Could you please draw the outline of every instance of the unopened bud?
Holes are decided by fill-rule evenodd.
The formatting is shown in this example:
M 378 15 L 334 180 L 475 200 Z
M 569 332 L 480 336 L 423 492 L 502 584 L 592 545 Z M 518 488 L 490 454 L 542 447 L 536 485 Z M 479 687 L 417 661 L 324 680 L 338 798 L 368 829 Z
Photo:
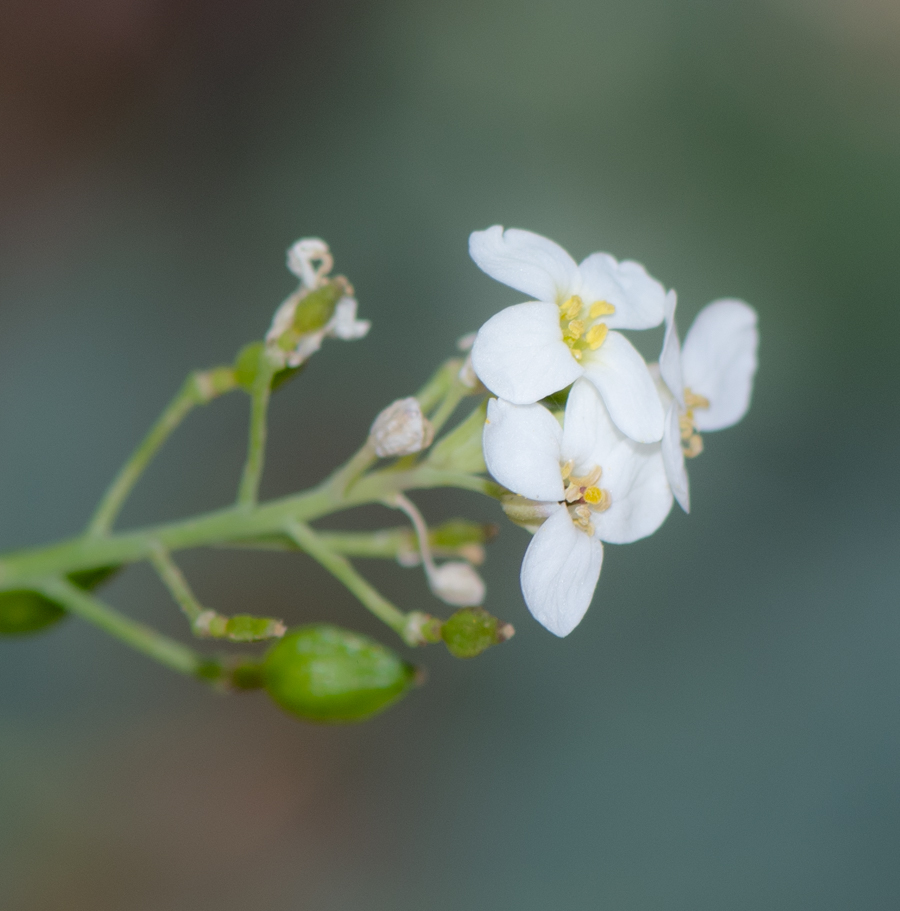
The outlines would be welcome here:
M 516 494 L 506 494 L 501 497 L 501 507 L 511 521 L 534 533 L 557 507 L 557 503 L 547 503 L 528 499 Z
M 455 606 L 467 606 L 480 605 L 484 600 L 486 591 L 485 584 L 475 569 L 469 563 L 453 561 L 436 567 L 428 573 L 429 586 L 435 595 L 446 603 Z
M 0 593 L 0 635 L 11 635 L 35 632 L 54 624 L 63 618 L 66 613 L 61 606 L 36 592 L 25 590 L 14 590 Z
M 36 632 L 56 623 L 66 616 L 66 611 L 63 606 L 41 594 L 30 590 L 13 590 L 0 593 L 0 635 L 12 635 Z M 71 572 L 67 578 L 72 584 L 86 591 L 91 591 L 110 579 L 121 568 L 115 564 Z
M 474 409 L 470 415 L 451 431 L 440 439 L 428 455 L 428 465 L 438 469 L 459 471 L 477 474 L 486 471 L 482 442 L 487 406 L 486 402 Z
M 227 617 L 207 609 L 197 619 L 194 624 L 194 630 L 198 635 L 226 639 L 239 642 L 249 642 L 283 637 L 286 631 L 285 623 L 277 619 L 244 614 Z
M 515 631 L 511 625 L 500 621 L 482 608 L 476 607 L 468 607 L 454 613 L 442 626 L 442 637 L 449 651 L 457 658 L 473 658 L 488 648 L 511 638 Z
M 423 414 L 418 400 L 414 396 L 396 401 L 381 412 L 374 422 L 370 431 L 370 436 L 376 455 L 382 458 L 412 454 L 427 448 L 432 442 L 434 435 L 433 425 Z
M 327 624 L 316 624 L 294 629 L 269 650 L 263 661 L 263 675 L 267 692 L 284 710 L 307 720 L 322 723 L 343 723 L 363 720 L 384 709 L 403 695 L 416 682 L 417 670 L 383 646 L 365 636 Z

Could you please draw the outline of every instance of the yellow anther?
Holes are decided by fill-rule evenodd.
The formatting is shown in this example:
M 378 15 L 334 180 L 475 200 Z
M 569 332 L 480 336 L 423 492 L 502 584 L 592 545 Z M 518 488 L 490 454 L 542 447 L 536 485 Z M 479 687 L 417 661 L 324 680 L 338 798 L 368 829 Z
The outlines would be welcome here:
M 583 495 L 585 502 L 591 505 L 595 505 L 601 502 L 603 495 L 603 491 L 599 488 L 595 486 L 591 486 L 586 488 Z
M 583 307 L 583 301 L 579 296 L 575 295 L 570 297 L 560 305 L 560 311 L 561 317 L 570 320 L 576 318 L 580 313 Z
M 569 322 L 565 335 L 573 339 L 579 339 L 582 335 L 584 333 L 585 325 L 583 320 L 574 320 L 574 319 Z
M 700 408 L 710 408 L 710 401 L 704 396 L 693 393 L 687 386 L 684 391 L 684 396 L 686 407 L 689 409 Z
M 686 440 L 690 438 L 694 431 L 693 416 L 691 412 L 679 415 L 679 428 L 682 439 Z
M 605 316 L 614 314 L 616 310 L 615 306 L 604 300 L 593 302 L 590 308 L 589 315 L 591 319 L 595 319 L 601 316 Z
M 594 466 L 587 475 L 578 477 L 574 476 L 571 477 L 571 483 L 577 486 L 585 488 L 596 484 L 602 473 L 602 468 L 599 466 Z
M 684 454 L 686 458 L 694 458 L 700 455 L 703 450 L 703 444 L 702 437 L 694 432 L 683 446 Z
M 586 334 L 585 339 L 592 351 L 596 350 L 602 345 L 608 333 L 608 327 L 603 323 L 599 323 L 592 326 Z
M 574 467 L 574 460 L 568 460 L 561 468 L 562 479 L 565 480 L 570 476 L 571 472 Z

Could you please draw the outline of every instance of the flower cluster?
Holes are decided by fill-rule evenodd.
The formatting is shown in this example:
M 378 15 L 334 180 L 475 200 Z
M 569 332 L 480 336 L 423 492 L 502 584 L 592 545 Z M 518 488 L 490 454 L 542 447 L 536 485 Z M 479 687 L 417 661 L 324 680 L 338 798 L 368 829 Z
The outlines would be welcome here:
M 622 544 L 641 540 L 661 527 L 675 499 L 688 512 L 689 498 L 685 460 L 702 452 L 701 432 L 722 429 L 739 421 L 748 408 L 757 361 L 756 311 L 739 300 L 719 300 L 702 309 L 681 346 L 675 324 L 676 295 L 650 276 L 640 264 L 596 252 L 578 264 L 556 243 L 530 232 L 493 226 L 470 236 L 470 254 L 482 271 L 532 298 L 495 314 L 478 332 L 471 355 L 473 369 L 484 385 L 498 397 L 489 402 L 483 438 L 485 463 L 494 478 L 511 492 L 505 503 L 508 515 L 535 532 L 522 563 L 521 587 L 530 612 L 551 632 L 564 637 L 580 622 L 592 599 L 603 561 L 603 542 Z M 649 366 L 620 330 L 646 330 L 664 323 L 665 333 L 659 364 Z M 569 389 L 563 415 L 541 400 Z

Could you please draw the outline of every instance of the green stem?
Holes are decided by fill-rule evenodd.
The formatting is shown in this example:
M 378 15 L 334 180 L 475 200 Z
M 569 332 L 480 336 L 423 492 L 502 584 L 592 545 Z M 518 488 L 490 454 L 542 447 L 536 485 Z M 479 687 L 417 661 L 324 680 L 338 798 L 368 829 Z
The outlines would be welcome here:
M 287 522 L 284 529 L 305 552 L 311 556 L 340 581 L 376 616 L 384 622 L 409 644 L 416 644 L 409 641 L 409 616 L 402 612 L 386 599 L 366 580 L 357 572 L 346 558 L 330 550 L 327 546 L 309 526 L 300 522 Z
M 181 643 L 164 636 L 151 628 L 125 617 L 96 598 L 63 579 L 49 579 L 37 584 L 35 588 L 70 611 L 151 658 L 180 673 L 209 680 L 222 676 L 223 668 L 214 660 L 207 659 Z
M 108 534 L 125 501 L 151 460 L 173 432 L 195 406 L 205 404 L 218 396 L 235 388 L 237 384 L 233 370 L 229 368 L 217 368 L 207 371 L 196 371 L 190 375 L 143 440 L 120 470 L 101 500 L 87 528 L 88 535 L 99 536 Z
M 271 381 L 278 367 L 269 360 L 266 349 L 262 348 L 258 367 L 251 394 L 251 409 L 248 450 L 238 494 L 237 502 L 244 507 L 253 506 L 257 501 L 264 463 L 267 434 L 267 415 L 271 392 Z
M 186 616 L 193 631 L 197 630 L 198 622 L 204 614 L 205 610 L 195 597 L 186 579 L 167 551 L 162 546 L 158 546 L 150 552 L 149 560 L 165 585 Z

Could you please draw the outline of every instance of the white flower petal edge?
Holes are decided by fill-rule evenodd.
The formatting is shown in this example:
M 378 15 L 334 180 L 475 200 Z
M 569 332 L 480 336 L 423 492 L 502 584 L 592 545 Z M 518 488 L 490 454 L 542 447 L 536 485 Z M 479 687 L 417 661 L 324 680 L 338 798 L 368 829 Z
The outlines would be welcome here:
M 666 415 L 666 426 L 661 445 L 661 451 L 667 477 L 676 500 L 686 513 L 690 513 L 689 483 L 681 441 L 678 404 L 672 400 Z
M 618 332 L 609 332 L 601 347 L 585 355 L 582 362 L 585 377 L 596 387 L 606 404 L 613 422 L 625 435 L 639 442 L 652 443 L 661 440 L 664 426 L 664 414 L 654 382 L 645 361 L 629 341 Z
M 603 555 L 603 545 L 596 537 L 587 535 L 573 524 L 566 509 L 561 504 L 537 531 L 526 552 L 521 569 L 521 587 L 526 604 L 535 619 L 551 632 L 560 637 L 568 635 L 579 623 L 590 605 L 601 570 Z
M 666 292 L 662 284 L 650 277 L 642 265 L 633 261 L 619 262 L 607 253 L 595 253 L 583 260 L 579 266 L 582 282 L 581 294 L 587 301 L 603 300 L 615 306 L 615 313 L 603 318 L 610 329 L 648 329 L 659 325 L 664 320 L 664 304 Z
M 579 293 L 580 277 L 577 264 L 563 248 L 545 237 L 528 231 L 510 228 L 505 231 L 499 224 L 485 230 L 472 232 L 469 239 L 469 255 L 481 269 L 491 277 L 540 301 L 557 302 L 558 298 Z
M 517 493 L 530 499 L 542 501 L 561 501 L 565 495 L 560 469 L 562 428 L 548 410 L 539 405 L 518 406 L 502 400 L 493 399 L 488 402 L 487 416 L 483 436 L 483 446 L 486 465 L 492 476 L 500 483 Z
M 659 360 L 659 371 L 662 378 L 669 390 L 675 398 L 680 408 L 685 410 L 683 373 L 681 359 L 681 347 L 675 321 L 675 312 L 677 301 L 675 291 L 670 291 L 666 297 L 665 306 L 665 317 L 666 327 L 663 346 Z
M 758 333 L 756 311 L 742 300 L 724 299 L 713 302 L 702 309 L 687 334 L 682 350 L 683 384 L 693 392 L 709 399 L 710 408 L 697 410 L 694 422 L 698 431 L 711 431 L 723 429 L 737 423 L 745 414 L 749 406 L 757 363 Z
M 582 370 L 563 341 L 557 305 L 548 303 L 528 302 L 506 308 L 489 319 L 478 332 L 471 352 L 473 369 L 486 387 L 500 397 L 516 404 L 531 404 L 550 394 L 566 387 L 581 375 Z

